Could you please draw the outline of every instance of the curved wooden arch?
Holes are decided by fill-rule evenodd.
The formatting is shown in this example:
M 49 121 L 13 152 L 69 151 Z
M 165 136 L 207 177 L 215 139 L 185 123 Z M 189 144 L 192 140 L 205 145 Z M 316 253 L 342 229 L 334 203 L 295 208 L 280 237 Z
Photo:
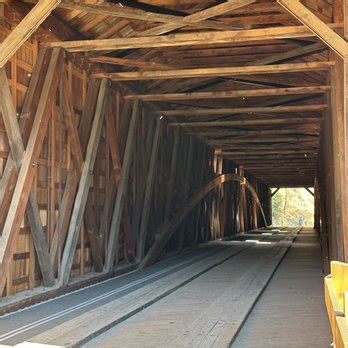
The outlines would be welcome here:
M 265 223 L 267 227 L 267 221 L 264 212 L 257 194 L 252 185 L 248 182 L 246 178 L 234 173 L 228 173 L 226 174 L 222 174 L 211 181 L 192 195 L 182 209 L 177 212 L 170 221 L 159 226 L 155 242 L 151 247 L 141 263 L 140 268 L 148 266 L 154 263 L 169 240 L 184 219 L 199 202 L 212 190 L 219 185 L 229 181 L 235 181 L 240 182 L 241 185 L 245 185 L 248 189 L 257 203 L 259 207 Z

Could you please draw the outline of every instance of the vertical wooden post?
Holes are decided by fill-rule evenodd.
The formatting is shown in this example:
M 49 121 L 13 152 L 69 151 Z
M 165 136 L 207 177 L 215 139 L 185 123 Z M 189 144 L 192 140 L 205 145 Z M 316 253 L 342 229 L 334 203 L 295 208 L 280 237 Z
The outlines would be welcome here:
M 331 255 L 333 259 L 343 261 L 346 259 L 346 251 L 348 247 L 348 242 L 347 233 L 348 229 L 347 222 L 347 196 L 345 180 L 348 178 L 347 169 L 347 109 L 346 105 L 347 91 L 347 77 L 346 79 L 347 70 L 346 65 L 347 61 L 347 57 L 343 60 L 336 54 L 333 51 L 329 54 L 336 64 L 331 70 L 331 94 L 332 130 L 333 172 L 333 189 L 334 196 L 331 202 L 334 214 L 332 219 L 335 223 L 334 227 L 331 220 L 330 232 L 331 238 Z M 346 0 L 337 0 L 334 5 L 334 22 L 344 22 L 345 26 L 343 35 L 345 35 L 347 30 L 345 14 L 346 4 Z
M 320 235 L 321 231 L 320 230 L 320 211 L 319 192 L 318 183 L 317 179 L 315 179 L 314 190 L 314 227 L 318 234 Z
M 258 227 L 258 212 L 257 214 L 258 209 L 256 200 L 253 196 L 252 199 L 252 227 L 253 229 L 257 229 Z M 258 182 L 254 182 L 253 185 L 255 189 L 256 191 L 258 186 L 257 183 Z
M 179 145 L 180 133 L 180 128 L 176 127 L 174 131 L 174 138 L 172 154 L 171 160 L 170 171 L 170 175 L 168 183 L 166 202 L 165 208 L 164 219 L 165 222 L 169 221 L 169 220 L 171 213 L 172 205 L 173 193 L 175 182 L 176 176 L 177 162 Z
M 80 141 L 76 139 L 75 144 L 76 146 L 80 142 L 80 152 L 77 147 L 71 149 L 70 143 L 74 138 L 76 136 L 72 136 L 72 132 L 69 131 L 70 135 L 68 139 L 69 146 L 67 150 L 67 169 L 69 170 L 66 181 L 63 195 L 59 212 L 54 236 L 51 245 L 51 250 L 50 254 L 54 269 L 59 268 L 58 260 L 60 260 L 61 253 L 60 250 L 60 241 L 64 241 L 68 230 L 71 213 L 73 207 L 74 199 L 79 179 L 78 173 L 81 173 L 81 167 L 75 167 L 74 162 L 70 165 L 70 151 L 73 151 L 75 160 L 82 156 L 85 151 L 87 144 L 89 130 L 93 116 L 96 102 L 100 85 L 100 81 L 96 79 L 92 79 L 89 83 L 88 94 L 87 92 L 86 103 L 82 114 L 80 123 L 78 128 Z M 94 256 L 93 260 L 96 268 L 96 258 Z M 66 117 L 65 117 L 65 123 L 70 120 Z M 95 254 L 92 247 L 93 257 Z M 89 232 L 88 236 L 93 236 Z
M 156 121 L 156 127 L 151 153 L 149 166 L 147 178 L 146 183 L 146 187 L 143 205 L 142 215 L 141 219 L 139 235 L 137 253 L 137 258 L 139 262 L 143 259 L 145 249 L 147 230 L 148 232 L 148 224 L 150 212 L 151 205 L 151 201 L 153 189 L 156 164 L 159 146 L 160 141 L 162 132 L 162 121 L 160 117 Z
M 244 208 L 245 191 L 245 187 L 244 185 L 240 185 L 239 205 L 239 220 L 240 232 L 246 232 L 245 219 L 246 212 Z M 239 175 L 244 176 L 244 170 L 242 166 L 240 166 L 238 170 L 239 174 Z
M 72 91 L 66 78 L 63 78 L 63 89 L 61 101 L 63 113 L 69 139 L 71 151 L 73 155 L 74 163 L 73 169 L 76 169 L 77 176 L 76 177 L 76 187 L 78 183 L 77 175 L 79 178 L 82 174 L 83 160 L 83 149 L 81 147 L 78 131 L 75 122 L 74 111 L 72 97 Z M 81 259 L 83 256 L 84 249 L 83 245 L 85 228 L 87 231 L 87 236 L 90 242 L 95 271 L 99 272 L 103 270 L 102 263 L 102 256 L 97 235 L 97 223 L 95 220 L 95 210 L 93 208 L 91 199 L 87 199 L 84 217 L 85 226 L 81 231 L 81 249 L 80 247 L 81 255 Z M 73 187 L 71 191 L 74 191 Z
M 346 55 L 344 59 L 344 75 L 343 80 L 344 110 L 344 164 L 343 168 L 344 174 L 343 178 L 344 185 L 344 189 L 342 194 L 343 202 L 343 220 L 344 224 L 342 232 L 343 234 L 343 261 L 348 263 L 348 187 L 347 183 L 348 177 L 348 120 L 348 55 Z M 343 13 L 344 33 L 344 37 L 347 42 L 348 38 L 348 0 L 343 0 Z
M 272 225 L 273 222 L 272 221 L 273 212 L 272 207 L 272 195 L 271 188 L 269 187 L 267 188 L 268 198 L 268 221 L 267 221 L 269 225 Z
M 187 152 L 186 163 L 183 180 L 184 180 L 183 184 L 183 188 L 180 194 L 181 194 L 181 198 L 184 202 L 185 201 L 189 193 L 190 185 L 190 178 L 193 161 L 192 159 L 194 151 L 194 141 L 192 137 L 189 138 L 189 143 Z M 186 221 L 185 220 L 177 232 L 178 240 L 178 244 L 177 246 L 179 251 L 183 249 L 185 238 L 186 225 Z
M 110 109 L 106 116 L 106 129 L 108 136 L 109 147 L 108 147 L 110 151 L 114 175 L 115 185 L 117 187 L 119 186 L 121 175 L 121 164 L 119 148 L 117 141 L 116 129 L 111 110 Z M 133 241 L 130 221 L 127 207 L 126 205 L 124 209 L 122 223 L 124 231 L 125 250 L 126 256 L 130 261 L 134 261 L 134 245 Z
M 128 133 L 122 166 L 120 183 L 117 192 L 115 204 L 112 219 L 110 230 L 107 253 L 105 263 L 105 271 L 111 272 L 113 269 L 115 253 L 118 243 L 119 236 L 124 206 L 125 197 L 127 192 L 129 176 L 132 161 L 137 121 L 138 115 L 138 111 L 139 101 L 137 100 L 134 102 L 132 114 L 129 126 Z
M 83 164 L 81 176 L 78 191 L 75 200 L 73 209 L 67 238 L 63 254 L 61 267 L 59 277 L 59 284 L 62 285 L 68 283 L 75 252 L 78 237 L 82 222 L 89 191 L 90 180 L 95 161 L 105 113 L 105 98 L 107 86 L 107 80 L 103 78 L 99 93 L 90 137 L 88 142 L 85 160 Z

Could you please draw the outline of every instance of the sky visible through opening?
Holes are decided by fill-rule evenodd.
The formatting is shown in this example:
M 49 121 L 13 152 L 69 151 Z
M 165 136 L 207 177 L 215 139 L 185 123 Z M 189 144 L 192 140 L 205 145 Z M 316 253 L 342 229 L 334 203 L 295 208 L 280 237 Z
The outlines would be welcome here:
M 304 188 L 281 188 L 272 198 L 272 224 L 275 226 L 303 226 L 314 227 L 314 197 Z M 272 193 L 277 189 L 272 188 Z M 313 188 L 309 188 L 313 192 Z

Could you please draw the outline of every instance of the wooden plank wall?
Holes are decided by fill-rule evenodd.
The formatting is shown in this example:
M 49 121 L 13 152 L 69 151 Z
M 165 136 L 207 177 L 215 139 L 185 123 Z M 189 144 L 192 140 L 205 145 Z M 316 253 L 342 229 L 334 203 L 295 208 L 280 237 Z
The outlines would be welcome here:
M 167 200 L 170 196 L 170 208 L 168 219 L 180 208 L 184 197 L 202 186 L 217 174 L 237 172 L 237 166 L 197 140 L 191 138 L 182 130 L 176 131 L 162 120 L 164 124 L 159 142 L 152 195 L 150 201 L 150 211 L 145 242 L 145 254 L 155 239 L 156 229 L 165 218 Z M 52 242 L 61 205 L 67 174 L 72 165 L 71 145 L 59 101 L 62 90 L 62 84 L 58 89 L 57 104 L 51 111 L 48 129 L 44 142 L 33 186 L 37 196 L 43 228 L 50 247 Z M 239 215 L 241 186 L 235 182 L 229 182 L 208 194 L 186 218 L 177 232 L 168 244 L 167 250 L 177 250 L 216 238 L 220 238 L 240 231 Z M 138 241 L 144 198 L 146 181 L 155 129 L 155 119 L 150 108 L 141 103 L 137 124 L 135 146 L 126 201 L 126 206 L 131 224 L 131 238 L 134 244 Z M 21 228 L 3 296 L 12 295 L 41 285 L 41 275 L 28 222 L 24 219 Z M 89 198 L 93 203 L 96 225 L 105 227 L 104 246 L 106 251 L 112 210 L 107 215 L 104 211 L 107 190 L 111 190 L 111 202 L 115 201 L 116 190 L 112 188 L 113 167 L 108 135 L 104 123 L 96 161 L 90 186 Z M 25 95 L 38 54 L 38 40 L 46 33 L 41 30 L 28 41 L 7 64 L 6 69 L 17 114 L 20 115 Z M 107 111 L 114 124 L 122 161 L 132 109 L 131 102 L 123 100 L 124 86 L 117 86 L 110 91 L 111 106 Z M 78 60 L 67 58 L 65 64 L 65 70 L 72 93 L 76 124 L 80 120 L 85 103 L 89 81 L 88 71 L 77 65 Z M 92 271 L 92 257 L 84 226 L 82 226 L 77 245 L 71 276 L 78 276 Z M 248 192 L 245 215 L 248 229 L 263 225 L 262 215 L 253 208 L 252 196 Z M 10 151 L 2 119 L 0 116 L 0 177 Z M 266 214 L 269 210 L 268 187 L 256 179 L 248 175 L 248 180 L 254 185 Z M 9 33 L 17 21 L 12 16 L 0 18 L 0 42 Z M 123 225 L 115 258 L 120 261 L 125 260 L 126 252 L 124 229 Z M 173 168 L 171 160 L 177 143 L 177 165 Z M 63 238 L 59 238 L 58 255 L 61 255 L 64 244 Z M 174 175 L 173 188 L 169 184 L 170 175 Z M 179 141 L 175 142 L 175 132 L 179 132 Z M 53 33 L 46 31 L 48 38 Z

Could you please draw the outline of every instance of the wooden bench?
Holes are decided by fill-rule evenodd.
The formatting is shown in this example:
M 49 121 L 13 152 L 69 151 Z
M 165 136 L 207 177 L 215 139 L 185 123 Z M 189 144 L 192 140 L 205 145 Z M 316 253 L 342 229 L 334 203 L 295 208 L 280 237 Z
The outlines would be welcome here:
M 348 348 L 348 264 L 334 261 L 331 264 L 331 274 L 325 277 L 325 300 L 334 341 L 335 348 Z

